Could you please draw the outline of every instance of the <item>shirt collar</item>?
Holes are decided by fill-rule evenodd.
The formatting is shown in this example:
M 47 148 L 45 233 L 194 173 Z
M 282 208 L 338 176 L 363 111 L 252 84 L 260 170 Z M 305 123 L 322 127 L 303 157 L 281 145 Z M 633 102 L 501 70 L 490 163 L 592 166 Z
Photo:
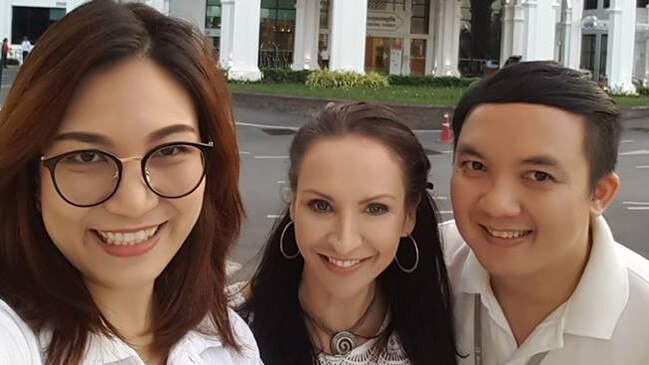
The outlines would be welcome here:
M 90 334 L 86 354 L 81 365 L 101 365 L 117 363 L 127 365 L 139 365 L 143 364 L 136 351 L 128 345 L 119 339 L 113 336 L 109 337 L 97 334 Z M 205 318 L 197 328 L 189 332 L 177 343 L 171 348 L 168 360 L 169 364 L 178 363 L 184 363 L 183 358 L 189 358 L 196 363 L 202 353 L 209 348 L 214 347 L 222 347 L 223 344 L 219 336 L 215 334 L 216 328 L 208 318 Z
M 607 340 L 611 338 L 620 317 L 626 306 L 629 294 L 628 281 L 625 265 L 617 253 L 615 241 L 608 225 L 603 217 L 598 217 L 592 220 L 591 228 L 593 240 L 589 260 L 577 286 L 571 297 L 565 323 L 565 333 Z
M 597 217 L 592 220 L 591 228 L 593 241 L 589 259 L 578 285 L 569 300 L 564 319 L 564 333 L 607 340 L 611 338 L 617 323 L 626 305 L 629 293 L 626 267 L 620 258 L 616 250 L 616 244 L 608 225 L 603 217 Z M 479 262 L 471 250 L 462 269 L 459 291 L 464 293 L 471 294 L 481 294 L 482 301 L 498 322 L 505 319 L 494 313 L 495 306 L 499 306 L 490 286 L 489 274 Z

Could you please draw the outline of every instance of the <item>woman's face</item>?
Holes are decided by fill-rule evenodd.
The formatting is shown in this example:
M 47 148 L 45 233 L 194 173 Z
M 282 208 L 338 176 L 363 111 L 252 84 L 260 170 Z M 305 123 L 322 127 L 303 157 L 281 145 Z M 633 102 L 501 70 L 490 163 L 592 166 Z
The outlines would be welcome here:
M 303 278 L 317 283 L 333 296 L 346 297 L 358 294 L 369 287 L 374 281 L 393 261 L 401 237 L 409 235 L 414 226 L 414 212 L 406 211 L 404 174 L 399 159 L 381 143 L 373 139 L 357 136 L 348 136 L 340 138 L 328 138 L 317 141 L 308 149 L 300 165 L 297 180 L 297 185 L 290 211 L 295 227 L 296 241 L 305 262 Z
M 145 183 L 140 159 L 124 160 L 119 187 L 110 199 L 99 205 L 84 208 L 68 204 L 57 191 L 49 172 L 44 166 L 40 170 L 40 200 L 43 220 L 49 236 L 60 251 L 80 272 L 88 285 L 113 289 L 134 288 L 152 284 L 180 248 L 198 219 L 204 195 L 204 179 L 190 195 L 176 199 L 166 199 L 155 194 Z M 94 74 L 82 82 L 63 120 L 54 143 L 43 151 L 46 158 L 78 150 L 94 149 L 107 152 L 119 158 L 142 156 L 161 144 L 171 142 L 200 142 L 197 117 L 191 98 L 170 74 L 150 60 L 142 57 L 121 62 L 105 71 Z M 68 199 L 92 195 L 116 178 L 116 174 L 100 175 L 108 161 L 97 154 L 85 152 L 66 157 L 57 164 L 57 183 Z M 167 148 L 153 154 L 146 170 L 150 185 L 159 186 L 161 182 L 172 181 L 156 172 L 171 168 L 188 168 L 186 151 L 178 148 Z

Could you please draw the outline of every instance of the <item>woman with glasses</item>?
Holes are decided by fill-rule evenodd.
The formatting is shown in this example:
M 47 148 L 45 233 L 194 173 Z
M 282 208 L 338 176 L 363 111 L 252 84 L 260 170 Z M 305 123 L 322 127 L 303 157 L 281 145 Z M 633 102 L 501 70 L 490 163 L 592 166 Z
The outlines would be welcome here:
M 240 317 L 228 309 L 224 292 L 226 256 L 238 234 L 243 214 L 238 189 L 238 152 L 227 90 L 208 45 L 196 29 L 139 4 L 119 5 L 109 0 L 96 0 L 80 7 L 49 28 L 17 76 L 0 115 L 0 353 L 0 364 L 261 364 L 252 334 Z
M 437 209 L 427 189 L 433 188 L 428 180 L 431 165 L 422 146 L 413 133 L 392 110 L 378 105 L 355 103 L 329 106 L 296 133 L 290 148 L 289 182 L 292 193 L 290 203 L 270 235 L 260 266 L 248 286 L 231 286 L 232 301 L 249 321 L 266 365 L 355 365 L 378 364 L 401 365 L 456 364 L 450 291 L 437 228 Z

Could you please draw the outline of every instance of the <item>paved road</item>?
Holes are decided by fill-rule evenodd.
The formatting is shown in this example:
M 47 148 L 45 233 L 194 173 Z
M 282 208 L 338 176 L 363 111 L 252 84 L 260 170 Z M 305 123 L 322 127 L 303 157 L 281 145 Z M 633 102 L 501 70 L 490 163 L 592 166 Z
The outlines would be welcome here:
M 293 129 L 305 122 L 304 118 L 288 114 L 268 112 L 237 108 L 236 112 L 243 171 L 241 185 L 248 216 L 239 245 L 234 253 L 234 259 L 244 264 L 244 268 L 253 266 L 258 252 L 274 222 L 275 216 L 279 214 L 288 195 L 285 184 L 287 169 L 287 150 L 292 137 Z M 618 171 L 622 181 L 621 189 L 612 205 L 605 214 L 617 239 L 649 259 L 649 120 L 639 120 L 627 123 L 620 147 Z M 428 150 L 433 169 L 430 179 L 435 183 L 435 195 L 444 219 L 453 218 L 449 197 L 449 179 L 451 171 L 451 145 L 438 143 L 439 131 L 429 130 L 420 130 L 415 132 L 423 145 Z

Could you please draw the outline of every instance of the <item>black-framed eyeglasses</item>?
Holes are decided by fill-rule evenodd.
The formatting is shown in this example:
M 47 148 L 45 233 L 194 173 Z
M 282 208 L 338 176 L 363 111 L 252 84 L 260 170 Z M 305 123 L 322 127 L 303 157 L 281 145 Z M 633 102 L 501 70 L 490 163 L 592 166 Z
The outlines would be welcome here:
M 118 190 L 121 179 L 124 163 L 140 160 L 141 164 L 141 172 L 149 189 L 160 197 L 171 199 L 181 198 L 190 194 L 197 189 L 204 179 L 206 170 L 206 164 L 213 146 L 213 143 L 175 142 L 158 145 L 143 156 L 136 156 L 120 158 L 110 153 L 96 149 L 86 149 L 67 152 L 53 157 L 41 156 L 42 163 L 49 171 L 55 188 L 58 193 L 67 203 L 79 207 L 92 207 L 103 203 L 110 199 Z

